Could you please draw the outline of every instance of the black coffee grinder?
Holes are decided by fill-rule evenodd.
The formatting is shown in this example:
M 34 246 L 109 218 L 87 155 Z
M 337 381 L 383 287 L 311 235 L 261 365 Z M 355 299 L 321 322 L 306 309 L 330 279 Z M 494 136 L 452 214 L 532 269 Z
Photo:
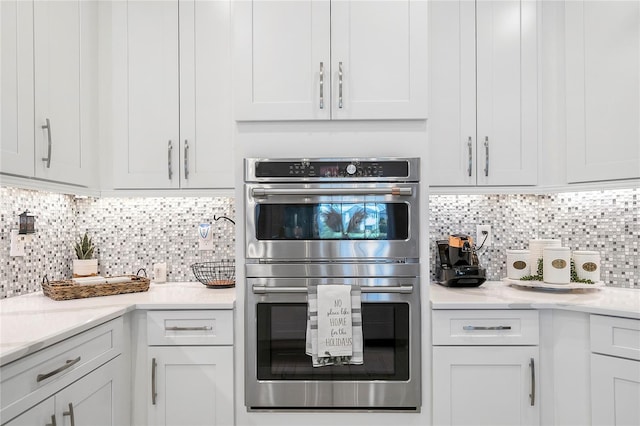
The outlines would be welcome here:
M 478 287 L 486 281 L 486 270 L 480 266 L 473 240 L 470 236 L 461 234 L 450 235 L 448 240 L 437 240 L 438 249 L 436 265 L 436 270 L 437 282 L 442 285 L 450 287 Z

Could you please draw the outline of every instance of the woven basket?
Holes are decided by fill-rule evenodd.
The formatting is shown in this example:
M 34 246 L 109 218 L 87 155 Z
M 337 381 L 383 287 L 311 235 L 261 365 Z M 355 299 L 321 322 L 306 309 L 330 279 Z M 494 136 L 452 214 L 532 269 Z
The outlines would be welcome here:
M 72 280 L 50 281 L 44 277 L 42 284 L 42 288 L 45 295 L 50 298 L 57 301 L 84 298 L 113 295 L 148 291 L 150 283 L 150 279 L 142 276 L 134 275 L 127 275 L 123 276 L 131 279 L 126 282 L 107 284 L 78 285 Z

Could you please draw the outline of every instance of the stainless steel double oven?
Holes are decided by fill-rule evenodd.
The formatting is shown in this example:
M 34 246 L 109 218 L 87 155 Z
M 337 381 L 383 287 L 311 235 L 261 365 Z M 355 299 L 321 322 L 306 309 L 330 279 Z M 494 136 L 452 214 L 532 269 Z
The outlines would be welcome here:
M 246 256 L 246 386 L 245 403 L 251 409 L 363 409 L 419 410 L 421 402 L 419 237 L 419 160 L 414 158 L 356 159 L 245 159 Z M 313 367 L 305 351 L 308 286 L 322 284 L 346 284 L 360 286 L 362 293 L 363 365 Z

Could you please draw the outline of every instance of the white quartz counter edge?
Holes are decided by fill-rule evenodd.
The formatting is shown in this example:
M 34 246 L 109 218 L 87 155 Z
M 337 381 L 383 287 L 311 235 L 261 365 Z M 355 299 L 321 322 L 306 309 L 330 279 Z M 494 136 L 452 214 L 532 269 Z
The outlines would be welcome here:
M 605 287 L 601 289 L 567 293 L 554 291 L 543 291 L 517 288 L 500 281 L 489 281 L 479 287 L 469 288 L 450 288 L 435 284 L 430 285 L 430 296 L 432 309 L 558 309 L 630 318 L 640 319 L 640 290 L 623 288 Z
M 39 292 L 1 300 L 0 305 L 0 365 L 4 365 L 53 344 L 134 310 L 195 309 L 233 309 L 235 305 L 235 288 L 225 289 L 209 289 L 199 283 L 179 283 L 151 284 L 149 290 L 145 292 L 62 301 L 53 301 Z

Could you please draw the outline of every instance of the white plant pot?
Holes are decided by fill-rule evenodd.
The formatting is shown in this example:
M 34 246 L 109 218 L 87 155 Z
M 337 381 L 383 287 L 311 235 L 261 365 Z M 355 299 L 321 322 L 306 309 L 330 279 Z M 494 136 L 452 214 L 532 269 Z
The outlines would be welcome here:
M 73 259 L 73 276 L 78 277 L 95 276 L 98 272 L 98 263 L 97 259 Z

